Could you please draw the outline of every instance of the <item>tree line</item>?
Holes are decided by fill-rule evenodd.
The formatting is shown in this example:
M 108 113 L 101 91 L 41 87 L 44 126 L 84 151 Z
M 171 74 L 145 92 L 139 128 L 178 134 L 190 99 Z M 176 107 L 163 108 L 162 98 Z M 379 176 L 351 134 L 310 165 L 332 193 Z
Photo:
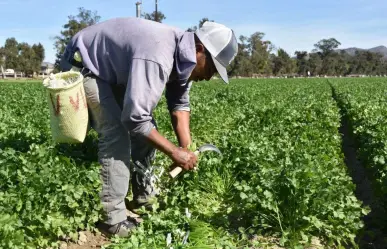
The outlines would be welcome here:
M 276 76 L 286 75 L 311 76 L 323 75 L 338 76 L 344 76 L 354 74 L 379 75 L 387 75 L 387 60 L 383 58 L 384 55 L 368 51 L 356 50 L 355 55 L 351 55 L 344 51 L 336 49 L 342 44 L 334 38 L 323 39 L 314 44 L 314 49 L 309 53 L 306 51 L 296 51 L 293 57 L 281 48 L 277 49 L 271 41 L 264 39 L 265 33 L 261 32 L 256 32 L 248 37 L 243 35 L 239 36 L 238 48 L 238 53 L 231 65 L 227 68 L 229 76 L 245 76 L 250 77 L 256 75 L 267 76 L 271 75 Z M 214 21 L 207 18 L 202 18 L 199 22 L 199 26 L 193 26 L 187 29 L 187 31 L 194 31 L 201 27 L 205 21 Z M 155 12 L 151 13 L 146 13 L 142 15 L 144 18 L 155 21 Z M 158 22 L 161 22 L 167 18 L 163 13 L 158 12 Z
M 41 43 L 31 45 L 25 42 L 19 42 L 13 37 L 6 39 L 4 46 L 0 47 L 0 66 L 6 69 L 13 69 L 18 72 L 22 72 L 27 75 L 31 75 L 35 72 L 39 72 L 43 61 L 45 56 L 45 49 Z
M 383 55 L 364 50 L 356 51 L 355 55 L 351 55 L 344 51 L 336 49 L 342 44 L 334 38 L 323 39 L 314 44 L 314 48 L 311 52 L 303 51 L 296 51 L 293 56 L 281 48 L 276 48 L 274 44 L 270 41 L 265 39 L 265 33 L 261 32 L 256 32 L 249 36 L 240 35 L 238 44 L 239 48 L 238 53 L 234 60 L 228 68 L 228 72 L 230 76 L 244 76 L 248 77 L 257 76 L 281 76 L 285 75 L 312 76 L 322 75 L 339 76 L 344 76 L 352 74 L 381 75 L 387 75 L 387 60 L 383 59 Z M 14 69 L 28 73 L 38 69 L 44 58 L 44 47 L 40 44 L 30 46 L 26 43 L 18 43 L 13 37 L 6 40 L 4 47 L 0 47 L 0 65 L 2 65 L 2 59 L 6 57 L 5 67 Z M 59 72 L 59 61 L 66 45 L 74 34 L 86 27 L 98 23 L 101 18 L 98 13 L 82 8 L 78 8 L 78 14 L 68 16 L 68 21 L 63 25 L 59 35 L 55 36 L 54 46 L 56 53 L 55 72 Z M 163 12 L 155 12 L 149 13 L 143 13 L 142 17 L 146 19 L 155 21 L 157 15 L 157 22 L 163 22 L 166 18 Z M 207 18 L 203 18 L 199 21 L 198 26 L 187 27 L 187 31 L 194 31 L 203 25 L 204 22 L 210 20 Z
M 277 76 L 281 75 L 318 76 L 324 75 L 335 76 L 344 76 L 354 74 L 379 75 L 387 75 L 387 60 L 383 59 L 383 54 L 360 50 L 356 51 L 354 55 L 351 55 L 345 51 L 336 49 L 342 44 L 334 38 L 323 39 L 314 44 L 314 49 L 309 53 L 306 51 L 296 51 L 293 58 L 283 48 L 275 49 L 274 45 L 269 41 L 264 40 L 264 33 L 258 31 L 249 37 L 239 36 L 239 52 L 228 70 L 230 75 L 250 76 L 257 75 L 270 75 Z

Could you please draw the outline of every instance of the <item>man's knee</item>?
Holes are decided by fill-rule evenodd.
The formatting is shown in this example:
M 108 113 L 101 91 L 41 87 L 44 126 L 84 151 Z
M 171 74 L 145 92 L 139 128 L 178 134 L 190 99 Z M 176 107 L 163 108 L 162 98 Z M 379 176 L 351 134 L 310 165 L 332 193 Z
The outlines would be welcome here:
M 128 133 L 122 127 L 116 126 L 118 127 L 111 127 L 102 131 L 99 137 L 99 158 L 114 158 L 115 160 L 119 160 L 125 162 L 129 167 L 130 155 L 130 146 Z

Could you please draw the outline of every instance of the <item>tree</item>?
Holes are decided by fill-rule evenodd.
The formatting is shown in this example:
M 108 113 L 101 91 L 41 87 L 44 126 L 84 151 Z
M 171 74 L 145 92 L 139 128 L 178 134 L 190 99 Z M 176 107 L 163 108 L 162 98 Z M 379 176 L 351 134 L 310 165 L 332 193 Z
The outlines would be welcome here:
M 210 20 L 206 17 L 203 18 L 199 21 L 199 25 L 198 26 L 194 26 L 187 29 L 187 31 L 191 32 L 195 32 L 197 29 L 202 27 L 204 23 L 208 21 L 213 22 L 214 22 L 214 20 Z
M 248 47 L 248 43 L 247 42 L 248 38 L 242 35 L 239 38 L 240 42 L 241 41 L 238 45 L 238 52 L 236 56 L 228 68 L 228 74 L 232 76 L 247 76 L 252 74 L 252 64 L 250 58 Z
M 284 50 L 280 48 L 277 52 L 277 57 L 276 55 L 272 55 L 271 57 L 273 74 L 277 75 L 282 74 L 290 74 L 294 72 L 296 67 L 295 63 L 290 57 L 288 53 Z
M 31 76 L 34 72 L 38 72 L 40 70 L 40 66 L 44 58 L 44 47 L 40 44 L 33 44 L 32 46 L 25 42 L 19 42 L 14 38 L 8 38 L 5 43 L 4 47 L 0 48 L 0 66 L 7 68 L 13 69 L 16 71 L 23 72 Z
M 260 74 L 270 74 L 272 70 L 271 69 L 270 61 L 269 60 L 269 56 L 272 49 L 272 43 L 269 41 L 263 41 L 263 38 L 265 34 L 261 32 L 254 32 L 248 39 L 248 44 L 249 42 L 248 48 L 249 50 L 253 73 Z
M 260 32 L 256 32 L 249 37 L 241 36 L 239 37 L 240 43 L 238 43 L 238 52 L 235 58 L 228 68 L 229 75 L 247 76 L 251 76 L 254 74 L 272 74 L 272 67 L 270 58 L 270 53 L 274 47 L 270 41 L 263 41 L 264 33 Z
M 28 75 L 32 74 L 35 72 L 39 71 L 40 67 L 40 63 L 39 65 L 38 62 L 37 56 L 31 46 L 27 43 L 23 42 L 18 44 L 19 56 L 18 60 L 19 62 L 19 70 L 27 74 Z
M 60 60 L 66 46 L 70 40 L 76 33 L 85 28 L 92 25 L 98 23 L 101 17 L 96 12 L 92 12 L 81 7 L 78 9 L 79 13 L 75 16 L 72 15 L 68 16 L 68 22 L 63 25 L 63 29 L 58 36 L 54 38 L 55 41 L 54 46 L 56 50 L 56 58 L 55 66 L 58 70 L 59 66 Z
M 318 54 L 314 53 L 311 53 L 308 62 L 308 68 L 309 68 L 311 73 L 313 76 L 320 75 L 322 66 L 322 60 Z
M 32 47 L 33 51 L 34 50 L 36 57 L 36 58 L 39 62 L 40 65 L 44 60 L 45 56 L 45 50 L 42 44 L 40 43 L 36 44 L 38 45 L 34 44 Z
M 320 74 L 331 75 L 335 74 L 335 69 L 337 61 L 337 54 L 335 51 L 341 43 L 334 38 L 331 38 L 327 39 L 323 39 L 318 42 L 318 43 L 314 44 L 315 49 L 312 51 L 317 53 L 320 57 L 322 60 L 322 65 L 320 70 Z
M 349 69 L 349 65 L 350 57 L 345 51 L 340 51 L 342 52 L 338 53 L 336 58 L 337 60 L 336 66 L 334 70 L 335 71 L 335 75 L 339 76 L 348 74 Z
M 156 22 L 162 23 L 162 21 L 166 19 L 166 17 L 161 11 L 157 11 L 157 20 L 156 19 L 156 11 L 153 11 L 153 12 L 149 14 L 150 13 L 146 13 L 142 14 L 142 17 L 148 20 L 155 21 L 158 21 Z
M 5 75 L 3 74 L 5 65 L 5 51 L 3 47 L 0 47 L 0 73 L 1 73 L 3 78 L 5 78 Z
M 348 70 L 350 74 L 361 74 L 374 75 L 387 74 L 387 61 L 383 59 L 383 57 L 381 54 L 375 53 L 368 51 L 356 51 L 354 56 L 349 60 L 349 70 Z
M 35 54 L 34 63 L 35 66 L 34 67 L 37 73 L 38 71 L 39 73 L 42 64 L 44 60 L 45 56 L 45 50 L 42 44 L 40 43 L 36 44 L 38 45 L 34 44 L 32 47 L 32 51 L 33 50 Z
M 18 47 L 18 43 L 14 37 L 6 39 L 4 47 L 5 59 L 6 57 L 5 66 L 7 68 L 11 68 L 17 70 L 18 70 L 20 65 L 18 59 L 18 54 L 19 52 Z
M 4 65 L 5 61 L 5 51 L 3 47 L 0 47 L 0 66 L 4 66 L 2 67 L 6 66 Z
M 308 71 L 310 70 L 308 66 L 307 58 L 308 56 L 308 52 L 306 51 L 296 51 L 295 53 L 296 57 L 297 73 L 300 75 L 306 76 Z
M 318 42 L 319 43 L 314 44 L 315 49 L 314 51 L 319 53 L 323 60 L 326 56 L 327 56 L 331 54 L 334 50 L 338 48 L 339 44 L 340 45 L 342 44 L 334 38 L 331 38 L 327 39 L 323 39 Z

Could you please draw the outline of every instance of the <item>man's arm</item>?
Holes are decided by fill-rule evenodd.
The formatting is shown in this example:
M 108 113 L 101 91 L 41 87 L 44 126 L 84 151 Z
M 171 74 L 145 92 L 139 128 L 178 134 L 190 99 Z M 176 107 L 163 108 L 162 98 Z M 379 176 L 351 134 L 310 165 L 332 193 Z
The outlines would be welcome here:
M 131 65 L 131 71 L 126 90 L 121 120 L 124 125 L 132 135 L 148 141 L 156 148 L 164 153 L 172 159 L 176 165 L 188 170 L 193 168 L 195 166 L 197 158 L 194 153 L 180 148 L 176 146 L 159 133 L 153 126 L 151 122 L 152 118 L 152 111 L 156 106 L 160 99 L 167 79 L 167 76 L 160 65 L 154 62 L 138 59 L 134 59 Z
M 180 147 L 185 148 L 187 148 L 191 143 L 190 129 L 189 125 L 190 119 L 190 112 L 188 111 L 184 111 L 179 110 L 171 112 L 171 120 L 173 127 L 174 130 L 179 143 Z
M 189 94 L 191 83 L 181 84 L 178 82 L 169 82 L 166 87 L 166 96 L 169 112 L 170 112 L 172 125 L 180 146 L 180 147 L 187 148 L 191 143 L 190 129 L 189 125 L 190 121 L 190 109 Z
M 177 147 L 159 133 L 156 129 L 152 129 L 150 133 L 148 134 L 147 139 L 153 146 L 161 151 L 170 157 L 174 162 L 174 167 L 178 166 L 184 168 L 185 170 L 189 170 L 194 168 L 197 162 L 197 156 L 191 151 L 185 148 L 179 148 Z

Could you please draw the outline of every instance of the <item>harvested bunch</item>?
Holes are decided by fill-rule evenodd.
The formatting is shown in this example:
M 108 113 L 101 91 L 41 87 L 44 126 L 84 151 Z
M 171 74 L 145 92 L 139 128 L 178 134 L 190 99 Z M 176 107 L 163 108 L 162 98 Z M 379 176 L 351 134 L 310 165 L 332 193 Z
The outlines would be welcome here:
M 64 73 L 56 74 L 50 74 L 50 75 L 43 83 L 44 86 L 48 88 L 61 88 L 69 86 L 75 84 L 73 83 L 78 83 L 81 79 L 81 75 L 78 73 L 73 72 L 69 72 L 65 74 Z

